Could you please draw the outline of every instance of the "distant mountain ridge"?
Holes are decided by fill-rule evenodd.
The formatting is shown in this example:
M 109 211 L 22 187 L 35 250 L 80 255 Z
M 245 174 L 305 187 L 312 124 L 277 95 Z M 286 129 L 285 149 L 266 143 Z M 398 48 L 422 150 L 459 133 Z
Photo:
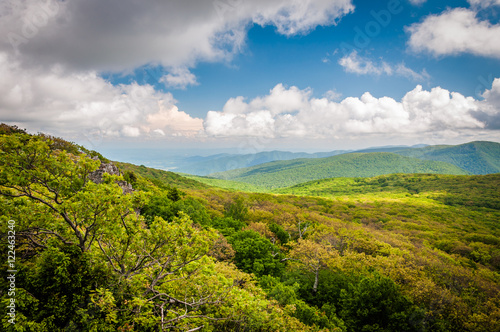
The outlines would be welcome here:
M 322 158 L 351 152 L 353 150 L 337 150 L 328 152 L 308 153 L 298 152 L 300 153 L 281 151 L 267 151 L 254 154 L 237 155 L 235 154 L 219 154 L 205 157 L 197 156 L 185 158 L 174 171 L 178 172 L 199 175 L 207 175 L 213 173 L 254 166 L 274 161 L 283 160 L 290 160 L 304 158 Z
M 422 148 L 406 149 L 393 152 L 405 156 L 412 157 L 424 160 L 430 160 L 446 162 L 459 167 L 473 174 L 478 175 L 492 174 L 500 172 L 500 143 L 485 141 L 476 141 L 468 143 L 454 146 L 448 145 L 427 146 Z
M 500 143 L 485 141 L 479 141 L 456 145 L 428 145 L 422 144 L 410 146 L 389 146 L 375 147 L 358 150 L 336 150 L 328 152 L 308 153 L 280 151 L 268 151 L 244 155 L 224 153 L 207 156 L 194 156 L 184 158 L 176 162 L 175 172 L 204 176 L 215 173 L 256 166 L 270 162 L 300 159 L 313 159 L 329 157 L 349 153 L 363 153 L 388 152 L 424 160 L 440 161 L 449 163 L 459 167 L 471 173 L 480 175 L 500 172 Z
M 254 154 L 237 154 L 223 153 L 206 156 L 190 156 L 176 162 L 177 167 L 171 169 L 172 171 L 201 176 L 205 176 L 212 173 L 222 172 L 242 168 L 250 167 L 274 161 L 281 161 L 307 158 L 308 159 L 323 158 L 343 154 L 355 152 L 385 152 L 400 151 L 404 149 L 420 148 L 427 145 L 420 144 L 413 146 L 390 146 L 376 147 L 359 150 L 336 150 L 325 152 L 310 153 L 302 152 L 293 152 L 276 150 L 259 152 Z
M 214 178 L 244 182 L 259 186 L 270 188 L 279 188 L 291 186 L 300 183 L 314 180 L 337 177 L 370 177 L 387 174 L 398 173 L 426 173 L 462 175 L 470 173 L 454 165 L 445 162 L 419 159 L 386 152 L 373 152 L 371 153 L 349 153 L 325 158 L 311 159 L 297 159 L 286 161 L 277 161 L 246 168 L 211 174 Z

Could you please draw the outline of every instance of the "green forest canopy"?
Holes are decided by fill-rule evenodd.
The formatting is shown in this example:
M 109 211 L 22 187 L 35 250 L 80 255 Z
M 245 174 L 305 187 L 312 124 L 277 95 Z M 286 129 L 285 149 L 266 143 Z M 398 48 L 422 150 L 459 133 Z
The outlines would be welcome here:
M 211 177 L 242 182 L 270 189 L 287 187 L 308 181 L 336 177 L 371 177 L 379 175 L 397 173 L 424 173 L 447 174 L 468 174 L 467 172 L 454 165 L 445 162 L 422 160 L 385 152 L 378 152 L 374 153 L 350 153 L 326 158 L 312 159 L 299 159 L 288 161 L 277 161 L 252 167 L 211 174 Z
M 11 331 L 321 331 L 500 331 L 500 211 L 498 207 L 499 176 L 394 175 L 363 179 L 335 179 L 306 184 L 283 190 L 283 194 L 230 192 L 147 169 L 141 174 L 128 168 L 122 175 L 106 175 L 100 185 L 89 181 L 89 175 L 99 167 L 101 160 L 90 158 L 92 152 L 76 149 L 72 143 L 58 144 L 50 137 L 11 131 L 0 136 L 0 190 L 2 247 L 7 248 L 7 220 L 16 221 L 16 325 L 10 324 L 6 315 L 2 315 L 3 329 Z M 118 183 L 127 179 L 136 191 L 125 195 Z M 6 273 L 7 251 L 2 250 L 2 274 Z M 2 311 L 10 298 L 2 291 Z M 3 291 L 8 288 L 3 276 L 0 286 Z M 303 196 L 289 195 L 290 190 Z

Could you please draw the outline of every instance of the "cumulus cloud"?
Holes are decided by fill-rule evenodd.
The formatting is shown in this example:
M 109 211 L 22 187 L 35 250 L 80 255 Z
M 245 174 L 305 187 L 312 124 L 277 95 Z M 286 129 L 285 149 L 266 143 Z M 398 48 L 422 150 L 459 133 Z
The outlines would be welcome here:
M 6 38 L 0 39 L 0 115 L 3 120 L 34 130 L 40 130 L 72 138 L 74 133 L 93 133 L 98 136 L 139 137 L 194 136 L 203 131 L 202 119 L 194 118 L 178 109 L 171 94 L 155 91 L 152 85 L 129 84 L 114 86 L 98 75 L 103 72 L 130 72 L 139 67 L 167 68 L 169 73 L 155 77 L 167 87 L 182 89 L 199 83 L 190 69 L 200 61 L 227 61 L 244 46 L 247 31 L 252 24 L 275 27 L 278 33 L 288 36 L 306 33 L 318 26 L 334 26 L 341 17 L 355 10 L 351 0 L 306 0 L 302 1 L 270 0 L 245 1 L 241 0 L 181 0 L 148 2 L 147 7 L 139 0 L 74 0 L 70 1 L 50 0 L 6 0 L 0 2 L 0 34 Z M 261 104 L 279 111 L 297 103 L 292 90 L 287 96 L 288 90 L 282 93 L 281 99 L 271 97 L 253 101 L 253 105 Z M 247 123 L 253 121 L 258 129 L 265 113 L 247 117 Z M 229 108 L 236 110 L 237 106 L 246 104 L 235 99 Z
M 351 0 L 310 0 L 298 1 L 276 0 L 220 0 L 212 1 L 198 0 L 150 1 L 147 6 L 137 0 L 104 1 L 98 0 L 48 1 L 30 0 L 7 0 L 0 2 L 0 35 L 8 37 L 0 39 L 0 51 L 15 53 L 26 63 L 49 65 L 58 63 L 71 68 L 102 71 L 117 71 L 128 70 L 150 63 L 160 64 L 166 67 L 192 66 L 197 61 L 217 61 L 227 59 L 240 50 L 245 41 L 247 28 L 252 24 L 275 26 L 278 32 L 287 36 L 307 32 L 319 25 L 325 26 L 334 25 L 342 17 L 354 9 Z
M 148 113 L 146 117 L 147 123 L 145 131 L 149 132 L 151 130 L 164 134 L 164 128 L 175 128 L 178 135 L 182 133 L 182 132 L 195 134 L 202 130 L 202 119 L 193 118 L 185 112 L 179 111 L 178 107 L 174 105 L 165 106 L 165 100 L 158 100 L 158 108 L 156 112 L 152 113 Z
M 488 21 L 480 21 L 477 17 L 476 11 L 470 9 L 460 8 L 454 8 L 446 11 L 438 15 L 431 15 L 426 17 L 423 22 L 414 24 L 407 28 L 411 35 L 408 43 L 411 49 L 416 52 L 428 52 L 436 56 L 447 55 L 453 55 L 463 53 L 468 53 L 487 57 L 500 58 L 500 28 L 500 24 L 492 24 Z M 494 3 L 491 1 L 471 1 L 471 3 L 480 4 L 484 5 Z
M 492 88 L 486 91 L 482 94 L 483 100 L 479 102 L 479 109 L 476 115 L 477 118 L 484 122 L 487 128 L 495 130 L 500 130 L 500 79 L 496 78 L 492 84 Z
M 329 90 L 326 92 L 325 92 L 323 96 L 326 98 L 331 101 L 338 101 L 342 97 L 342 93 L 338 92 L 334 89 L 333 90 Z
M 429 80 L 429 76 L 424 69 L 421 74 L 407 67 L 403 62 L 396 65 L 391 65 L 384 61 L 376 63 L 369 59 L 358 55 L 357 51 L 353 51 L 348 55 L 346 55 L 337 62 L 344 68 L 346 72 L 364 75 L 396 75 L 405 77 L 415 81 Z
M 160 80 L 160 82 L 163 82 L 167 87 L 171 87 L 180 89 L 184 89 L 190 85 L 197 85 L 198 83 L 195 75 L 190 72 L 188 68 L 182 67 L 173 68 L 170 73 L 164 76 Z
M 204 123 L 205 130 L 208 135 L 220 137 L 241 136 L 249 136 L 275 138 L 284 137 L 322 138 L 337 137 L 347 137 L 355 135 L 389 134 L 409 135 L 444 132 L 448 135 L 466 130 L 484 129 L 488 124 L 479 119 L 478 115 L 483 105 L 473 98 L 438 87 L 426 91 L 419 85 L 398 101 L 388 97 L 376 98 L 367 92 L 359 98 L 349 97 L 339 102 L 326 98 L 313 98 L 309 89 L 301 90 L 296 87 L 286 88 L 280 84 L 263 97 L 258 97 L 248 102 L 242 97 L 230 99 L 221 112 L 209 111 Z M 494 104 L 500 96 L 500 80 L 497 80 L 491 92 L 485 92 L 485 99 Z M 293 100 L 285 106 L 268 101 L 284 99 Z M 497 108 L 489 110 L 489 114 L 498 116 L 500 112 Z
M 248 6 L 249 12 L 253 12 L 252 17 L 253 22 L 262 25 L 272 25 L 276 26 L 279 33 L 286 35 L 291 35 L 307 32 L 318 25 L 330 25 L 335 24 L 338 19 L 348 13 L 355 9 L 350 0 L 339 0 L 335 1 L 327 0 L 304 0 L 302 1 L 253 1 L 251 5 L 245 2 Z
M 339 60 L 339 63 L 347 72 L 359 74 L 371 74 L 380 75 L 384 73 L 390 75 L 392 74 L 392 68 L 386 63 L 382 61 L 379 65 L 374 64 L 371 60 L 362 57 L 357 54 L 357 51 L 352 51 L 350 54 L 343 57 Z
M 139 85 L 135 83 L 124 85 L 114 86 L 100 77 L 94 72 L 66 72 L 63 68 L 55 66 L 48 70 L 33 69 L 29 70 L 23 69 L 18 61 L 14 60 L 4 53 L 0 53 L 0 96 L 0 116 L 3 121 L 17 124 L 28 129 L 45 131 L 62 135 L 69 138 L 97 130 L 101 136 L 124 137 L 134 137 L 156 135 L 176 135 L 193 136 L 203 129 L 201 119 L 193 118 L 177 109 L 173 96 L 169 93 L 156 92 L 151 85 Z

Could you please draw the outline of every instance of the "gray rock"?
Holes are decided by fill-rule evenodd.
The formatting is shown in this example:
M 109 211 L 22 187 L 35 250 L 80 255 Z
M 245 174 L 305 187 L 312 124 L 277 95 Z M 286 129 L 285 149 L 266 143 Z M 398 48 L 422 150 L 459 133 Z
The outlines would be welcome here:
M 101 162 L 100 167 L 95 171 L 89 174 L 89 178 L 93 183 L 99 184 L 103 182 L 103 174 L 106 173 L 113 175 L 121 176 L 121 174 L 117 166 L 112 163 L 105 163 Z M 133 192 L 134 190 L 131 184 L 125 181 L 117 181 L 117 183 L 122 189 L 124 194 L 128 194 Z M 92 158 L 97 160 L 97 157 Z

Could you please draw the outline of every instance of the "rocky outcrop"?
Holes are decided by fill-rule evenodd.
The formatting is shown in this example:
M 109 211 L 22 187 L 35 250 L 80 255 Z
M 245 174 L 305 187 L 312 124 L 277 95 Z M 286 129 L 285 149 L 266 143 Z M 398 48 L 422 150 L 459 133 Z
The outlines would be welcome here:
M 103 163 L 102 161 L 100 167 L 95 171 L 89 174 L 89 178 L 93 183 L 99 184 L 103 182 L 103 174 L 106 173 L 113 175 L 121 176 L 121 174 L 117 166 L 112 163 Z M 119 181 L 115 182 L 122 188 L 124 194 L 128 194 L 133 192 L 134 190 L 131 184 L 125 181 Z M 97 160 L 97 157 L 92 158 Z
M 123 194 L 128 194 L 133 192 L 134 190 L 131 184 L 125 181 L 117 181 L 117 184 L 122 188 L 123 192 Z
M 117 166 L 111 163 L 102 163 L 101 161 L 101 164 L 97 170 L 89 174 L 89 179 L 94 182 L 94 183 L 99 184 L 103 182 L 103 174 L 106 173 L 113 175 L 121 175 L 119 170 Z M 94 158 L 92 159 L 96 159 L 98 158 Z

